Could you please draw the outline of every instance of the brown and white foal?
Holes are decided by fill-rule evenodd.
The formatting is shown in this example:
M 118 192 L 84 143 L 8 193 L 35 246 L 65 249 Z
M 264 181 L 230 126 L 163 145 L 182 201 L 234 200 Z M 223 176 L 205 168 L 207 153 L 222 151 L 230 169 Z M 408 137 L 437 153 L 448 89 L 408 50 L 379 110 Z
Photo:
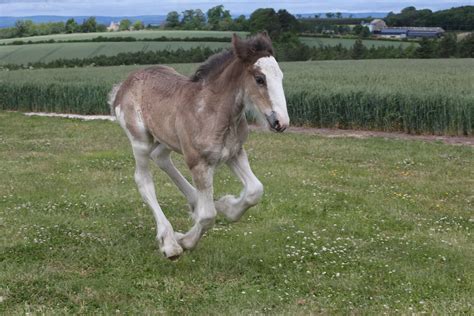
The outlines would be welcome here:
M 278 132 L 284 131 L 290 125 L 282 83 L 283 75 L 275 59 L 271 41 L 266 32 L 249 39 L 243 40 L 234 35 L 232 41 L 232 49 L 210 57 L 190 78 L 177 73 L 174 69 L 163 66 L 156 66 L 134 72 L 123 82 L 112 90 L 109 102 L 118 121 L 130 140 L 136 162 L 135 180 L 142 197 L 152 210 L 157 224 L 157 237 L 160 249 L 167 258 L 177 259 L 185 249 L 193 249 L 204 233 L 213 225 L 217 212 L 224 214 L 229 220 L 237 221 L 247 209 L 256 204 L 262 197 L 263 187 L 250 168 L 246 153 L 242 146 L 249 134 L 244 108 L 252 105 L 265 115 L 271 129 Z M 151 158 L 172 180 L 187 199 L 195 224 L 186 234 L 177 233 L 163 213 L 156 198 L 154 185 L 149 168 Z M 245 186 L 239 196 L 226 196 L 215 202 L 213 198 L 213 176 L 216 166 L 225 162 Z M 190 184 L 174 166 L 169 156 L 172 151 L 183 154 L 185 162 L 191 171 L 194 186 Z

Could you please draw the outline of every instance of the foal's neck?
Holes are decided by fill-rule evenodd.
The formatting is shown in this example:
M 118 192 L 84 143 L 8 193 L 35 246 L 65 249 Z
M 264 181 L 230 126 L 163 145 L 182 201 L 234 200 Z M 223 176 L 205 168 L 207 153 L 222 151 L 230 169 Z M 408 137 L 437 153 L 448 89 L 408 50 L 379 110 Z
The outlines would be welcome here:
M 217 109 L 229 124 L 239 124 L 242 119 L 245 119 L 244 112 L 244 74 L 245 68 L 242 62 L 235 58 L 210 85 L 210 89 L 216 93 L 220 102 Z

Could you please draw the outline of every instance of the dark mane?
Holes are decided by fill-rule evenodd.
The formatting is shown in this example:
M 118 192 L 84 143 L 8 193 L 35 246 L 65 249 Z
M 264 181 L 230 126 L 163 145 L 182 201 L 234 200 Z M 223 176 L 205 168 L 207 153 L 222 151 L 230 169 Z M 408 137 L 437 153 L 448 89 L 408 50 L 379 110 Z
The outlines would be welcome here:
M 235 57 L 232 49 L 228 49 L 213 55 L 208 58 L 203 64 L 199 66 L 195 73 L 190 77 L 191 81 L 196 82 L 203 80 L 211 76 L 210 74 L 219 73 L 229 64 L 231 60 Z
M 216 74 L 221 73 L 235 58 L 239 58 L 243 63 L 252 64 L 256 62 L 259 58 L 269 56 L 274 56 L 274 52 L 272 43 L 267 33 L 262 33 L 245 40 L 241 39 L 234 34 L 232 41 L 232 48 L 211 56 L 203 64 L 199 66 L 195 73 L 190 77 L 191 81 L 196 82 L 211 78 Z

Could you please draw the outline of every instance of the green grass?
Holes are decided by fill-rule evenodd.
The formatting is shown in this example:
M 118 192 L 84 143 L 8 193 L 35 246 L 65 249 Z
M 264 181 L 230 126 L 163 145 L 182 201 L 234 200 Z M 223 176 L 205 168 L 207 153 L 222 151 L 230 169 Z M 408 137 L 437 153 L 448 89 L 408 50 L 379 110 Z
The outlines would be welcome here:
M 126 53 L 144 51 L 156 51 L 167 50 L 188 49 L 196 47 L 208 47 L 212 49 L 218 49 L 230 47 L 230 43 L 218 42 L 88 42 L 84 43 L 62 43 L 21 45 L 9 46 L 0 46 L 0 65 L 11 64 L 27 65 L 28 63 L 43 62 L 50 62 L 58 59 L 89 58 L 101 55 L 114 56 L 120 53 Z
M 290 116 L 294 124 L 315 126 L 394 131 L 402 131 L 415 133 L 471 135 L 474 127 L 474 93 L 472 87 L 474 80 L 474 59 L 434 59 L 432 60 L 381 60 L 300 62 L 280 63 L 285 75 L 284 83 Z M 116 67 L 4 71 L 0 73 L 0 108 L 25 111 L 47 111 L 89 114 L 96 113 L 109 113 L 106 97 L 113 84 L 122 81 L 130 71 L 147 66 L 120 66 Z M 194 64 L 180 64 L 172 66 L 182 73 L 189 74 L 198 66 Z
M 7 39 L 1 39 L 0 44 L 5 43 L 9 43 L 20 40 L 25 42 L 30 41 L 34 42 L 37 41 L 45 41 L 53 39 L 58 41 L 79 40 L 89 40 L 100 36 L 105 37 L 134 37 L 138 39 L 166 37 L 178 38 L 195 37 L 207 37 L 230 38 L 233 33 L 238 33 L 240 36 L 245 37 L 247 33 L 245 32 L 236 32 L 214 31 L 195 31 L 163 30 L 143 30 L 130 32 L 125 31 L 121 32 L 108 32 L 86 33 L 62 34 L 47 35 L 41 36 L 26 37 Z
M 474 148 L 403 140 L 331 138 L 294 134 L 252 133 L 246 146 L 254 171 L 266 187 L 262 203 L 249 211 L 239 223 L 230 224 L 220 217 L 214 229 L 205 236 L 195 251 L 185 254 L 178 262 L 169 262 L 158 253 L 154 239 L 154 224 L 152 214 L 142 203 L 133 180 L 133 160 L 128 142 L 119 126 L 110 122 L 82 122 L 75 120 L 29 117 L 16 113 L 0 112 L 0 304 L 0 314 L 116 314 L 276 314 L 451 314 L 472 313 L 473 283 L 473 220 Z M 190 227 L 185 200 L 162 172 L 153 168 L 160 204 L 177 230 L 184 230 Z M 215 183 L 216 195 L 239 192 L 241 185 L 223 168 L 217 172 Z M 175 156 L 177 167 L 184 170 L 182 158 Z
M 326 38 L 320 37 L 322 38 L 312 37 L 300 37 L 300 40 L 305 44 L 311 47 L 328 46 L 335 46 L 340 44 L 344 47 L 349 48 L 353 46 L 355 42 L 355 39 L 331 38 Z M 385 47 L 390 46 L 397 47 L 402 46 L 404 49 L 412 45 L 418 46 L 418 44 L 416 43 L 402 42 L 382 40 L 373 40 L 367 39 L 363 40 L 363 44 L 368 48 L 375 47 L 375 48 L 384 46 Z

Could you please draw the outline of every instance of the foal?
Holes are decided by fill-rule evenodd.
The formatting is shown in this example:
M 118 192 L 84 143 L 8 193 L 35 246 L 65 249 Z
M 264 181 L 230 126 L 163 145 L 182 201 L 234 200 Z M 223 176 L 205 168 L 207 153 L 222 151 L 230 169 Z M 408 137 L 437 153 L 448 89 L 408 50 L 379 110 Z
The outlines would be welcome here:
M 252 105 L 265 115 L 272 131 L 282 132 L 289 126 L 289 120 L 282 83 L 283 75 L 275 59 L 271 41 L 265 32 L 247 40 L 243 40 L 234 34 L 232 41 L 232 49 L 210 57 L 190 78 L 177 73 L 174 69 L 163 66 L 156 66 L 134 72 L 123 82 L 112 90 L 109 96 L 109 103 L 118 121 L 130 140 L 136 163 L 135 180 L 142 197 L 152 210 L 157 224 L 157 238 L 161 252 L 169 259 L 177 259 L 185 249 L 193 249 L 203 235 L 213 224 L 218 211 L 232 221 L 238 220 L 248 208 L 258 203 L 263 193 L 263 187 L 250 168 L 246 153 L 242 146 L 248 135 L 245 107 Z M 149 168 L 151 158 L 171 179 L 185 196 L 191 208 L 194 225 L 186 234 L 176 233 L 157 202 L 154 185 Z M 216 166 L 225 162 L 245 186 L 239 197 L 227 195 L 214 203 L 213 197 L 213 176 Z M 169 157 L 172 151 L 182 154 L 187 165 L 191 172 L 194 186 L 189 183 L 175 167 Z

